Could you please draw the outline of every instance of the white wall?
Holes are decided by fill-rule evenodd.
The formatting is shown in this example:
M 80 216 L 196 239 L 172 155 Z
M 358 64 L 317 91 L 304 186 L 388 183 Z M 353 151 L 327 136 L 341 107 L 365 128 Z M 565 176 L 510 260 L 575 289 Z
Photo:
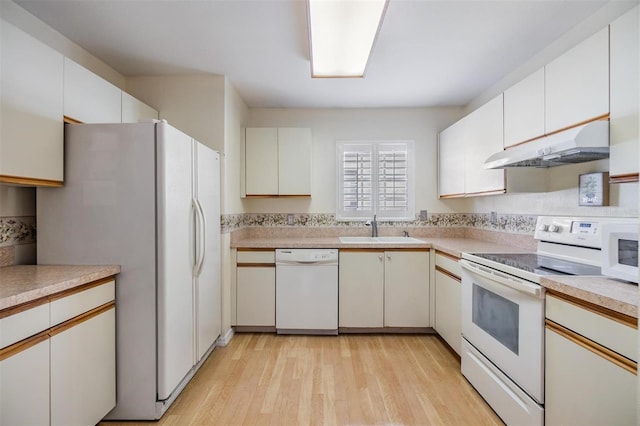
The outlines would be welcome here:
M 246 212 L 257 213 L 335 213 L 336 197 L 336 140 L 415 140 L 416 168 L 416 211 L 423 209 L 436 212 L 451 212 L 464 206 L 464 199 L 445 203 L 437 199 L 437 136 L 439 131 L 458 119 L 461 114 L 461 108 L 405 108 L 383 109 L 299 109 L 253 108 L 250 112 L 247 127 L 311 127 L 313 141 L 312 164 L 312 199 L 243 199 Z
M 126 78 L 126 91 L 159 111 L 159 118 L 167 120 L 170 124 L 215 150 L 223 152 L 224 148 L 224 117 L 225 77 L 220 75 L 204 74 L 194 75 L 144 76 Z
M 225 142 L 223 162 L 224 167 L 223 180 L 224 195 L 222 212 L 226 214 L 235 214 L 244 212 L 244 207 L 241 202 L 240 197 L 240 143 L 243 137 L 244 127 L 249 115 L 249 109 L 232 85 L 227 80 L 225 94 L 225 120 L 224 130 L 225 134 L 224 139 Z

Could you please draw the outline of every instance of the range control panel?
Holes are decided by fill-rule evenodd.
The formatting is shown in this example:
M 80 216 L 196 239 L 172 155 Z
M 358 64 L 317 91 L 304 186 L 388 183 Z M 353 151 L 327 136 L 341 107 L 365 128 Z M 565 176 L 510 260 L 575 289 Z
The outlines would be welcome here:
M 601 230 L 601 222 L 609 218 L 587 218 L 573 217 L 551 216 L 539 216 L 537 220 L 536 228 L 534 236 L 537 240 L 573 245 L 596 248 L 600 248 L 602 243 Z
M 627 223 L 635 220 L 630 218 L 592 217 L 543 216 L 539 216 L 537 219 L 536 229 L 534 235 L 537 240 L 577 246 L 601 249 L 603 244 L 602 239 L 602 225 L 606 223 Z

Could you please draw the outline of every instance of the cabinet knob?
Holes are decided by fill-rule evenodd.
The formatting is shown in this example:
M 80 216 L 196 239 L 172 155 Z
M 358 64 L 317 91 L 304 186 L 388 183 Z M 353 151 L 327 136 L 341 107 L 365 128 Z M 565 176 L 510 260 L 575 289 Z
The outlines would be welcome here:
M 391 254 L 388 254 L 386 255 L 388 260 L 391 260 Z
M 382 262 L 383 258 L 383 255 L 381 255 L 383 254 L 379 255 L 379 260 L 381 260 Z

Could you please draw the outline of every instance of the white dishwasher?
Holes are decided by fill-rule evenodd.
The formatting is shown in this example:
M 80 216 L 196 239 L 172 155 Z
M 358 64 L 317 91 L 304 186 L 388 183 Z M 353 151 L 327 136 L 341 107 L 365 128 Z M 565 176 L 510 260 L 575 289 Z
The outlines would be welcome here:
M 277 249 L 275 254 L 276 266 L 276 328 L 278 334 L 338 334 L 338 249 Z

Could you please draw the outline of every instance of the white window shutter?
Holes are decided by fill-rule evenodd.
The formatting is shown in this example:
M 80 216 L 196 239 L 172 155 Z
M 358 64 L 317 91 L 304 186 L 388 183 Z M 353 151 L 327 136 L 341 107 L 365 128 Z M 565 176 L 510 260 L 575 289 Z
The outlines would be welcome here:
M 386 141 L 382 142 L 341 142 L 337 144 L 338 161 L 337 220 L 361 220 L 377 214 L 380 219 L 393 220 L 414 220 L 413 169 L 413 141 Z

